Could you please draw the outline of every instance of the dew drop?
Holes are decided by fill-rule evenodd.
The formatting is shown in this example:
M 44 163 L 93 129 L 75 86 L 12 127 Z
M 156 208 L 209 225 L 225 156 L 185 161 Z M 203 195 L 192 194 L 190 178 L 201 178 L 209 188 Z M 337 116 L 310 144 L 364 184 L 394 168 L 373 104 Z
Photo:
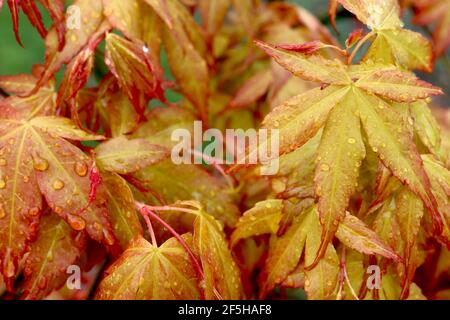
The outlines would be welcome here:
M 60 190 L 64 188 L 64 182 L 59 179 L 56 179 L 53 183 L 53 188 L 56 190 Z
M 45 159 L 38 157 L 34 157 L 33 160 L 33 166 L 35 170 L 40 171 L 42 172 L 47 170 L 49 166 L 48 161 Z
M 78 176 L 83 177 L 87 175 L 88 169 L 87 165 L 83 162 L 78 162 L 76 163 L 75 164 L 75 171 Z
M 355 144 L 356 142 L 357 141 L 353 138 L 349 138 L 348 141 L 349 144 Z
M 113 245 L 115 242 L 115 238 L 113 234 L 106 229 L 103 229 L 103 237 L 107 245 Z
M 47 255 L 47 260 L 50 262 L 52 262 L 54 259 L 53 251 L 49 251 Z
M 6 185 L 6 181 L 2 178 L 0 178 L 0 189 L 5 189 Z
M 86 228 L 86 223 L 84 219 L 78 216 L 72 215 L 68 215 L 68 222 L 71 227 L 77 231 L 80 231 Z
M 33 207 L 28 210 L 28 214 L 31 216 L 36 216 L 38 215 L 40 211 L 38 207 Z
M 322 164 L 320 167 L 322 171 L 329 171 L 330 169 L 329 165 L 326 164 Z

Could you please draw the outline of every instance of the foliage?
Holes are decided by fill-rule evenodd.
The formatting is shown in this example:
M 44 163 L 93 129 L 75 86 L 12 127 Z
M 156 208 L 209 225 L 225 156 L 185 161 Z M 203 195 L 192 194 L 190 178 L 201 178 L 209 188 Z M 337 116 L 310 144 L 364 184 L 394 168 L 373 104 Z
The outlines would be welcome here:
M 19 11 L 23 12 L 42 37 L 46 47 L 45 64 L 34 66 L 31 74 L 0 75 L 0 284 L 4 282 L 7 298 L 38 299 L 49 298 L 144 299 L 242 299 L 283 297 L 287 287 L 306 291 L 308 299 L 403 299 L 448 298 L 450 251 L 450 130 L 444 112 L 431 107 L 432 97 L 444 94 L 441 89 L 420 79 L 413 71 L 430 72 L 449 44 L 449 0 L 403 1 L 403 9 L 414 8 L 416 24 L 427 25 L 432 21 L 433 45 L 423 34 L 404 28 L 399 2 L 392 0 L 330 0 L 330 19 L 333 23 L 345 9 L 366 27 L 352 31 L 343 47 L 317 18 L 300 6 L 281 1 L 239 0 L 92 0 L 56 1 L 7 0 L 19 45 Z M 181 128 L 194 132 L 194 120 L 202 120 L 205 128 L 234 129 L 260 128 L 279 131 L 279 172 L 271 177 L 263 175 L 265 165 L 176 164 L 171 161 L 172 131 Z M 81 268 L 85 284 L 77 291 L 66 287 L 67 269 L 75 265 Z M 368 287 L 368 267 L 377 265 L 381 271 L 380 287 Z M 242 159 L 248 159 L 270 144 L 270 139 L 249 147 Z M 50 28 L 43 22 L 41 11 L 47 11 L 52 21 Z M 62 81 L 55 81 L 55 74 L 63 69 Z M 173 91 L 182 98 L 173 102 Z

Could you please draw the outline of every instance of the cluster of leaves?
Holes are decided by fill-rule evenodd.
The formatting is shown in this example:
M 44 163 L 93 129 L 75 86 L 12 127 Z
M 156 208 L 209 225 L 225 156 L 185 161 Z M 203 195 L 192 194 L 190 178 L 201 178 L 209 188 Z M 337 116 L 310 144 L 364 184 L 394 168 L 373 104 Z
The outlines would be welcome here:
M 0 76 L 0 203 L 0 272 L 9 298 L 40 299 L 52 294 L 65 298 L 86 298 L 94 289 L 96 299 L 231 299 L 283 297 L 287 288 L 304 289 L 309 299 L 414 299 L 445 297 L 450 289 L 444 280 L 450 264 L 450 153 L 430 109 L 431 97 L 443 93 L 440 89 L 419 79 L 412 71 L 432 71 L 434 58 L 441 54 L 448 44 L 448 15 L 441 14 L 449 1 L 414 1 L 419 24 L 437 18 L 428 9 L 439 8 L 435 53 L 425 36 L 403 28 L 398 2 L 391 0 L 330 0 L 331 21 L 341 5 L 368 27 L 350 34 L 343 49 L 319 20 L 302 8 L 282 1 L 268 3 L 258 0 L 74 0 L 66 10 L 63 0 L 45 1 L 7 0 L 19 43 L 19 10 L 23 11 L 45 40 L 46 50 L 45 64 L 34 67 L 31 74 Z M 218 165 L 176 165 L 170 159 L 172 131 L 183 127 L 192 132 L 195 120 L 202 120 L 205 127 L 246 129 L 258 127 L 280 130 L 280 171 L 274 176 L 262 176 L 263 166 L 222 168 Z M 63 288 L 69 266 L 80 265 L 84 275 L 84 289 L 76 292 Z M 369 265 L 379 265 L 382 276 L 381 288 L 370 289 L 366 284 Z M 49 11 L 53 25 L 46 30 L 39 8 Z M 167 97 L 174 91 L 180 94 L 181 100 L 175 103 Z M 65 23 L 79 13 L 79 27 Z M 61 83 L 56 85 L 55 72 L 65 70 Z M 249 148 L 246 158 L 265 146 Z M 364 48 L 365 53 L 359 63 L 354 62 Z M 94 72 L 103 76 L 95 85 Z

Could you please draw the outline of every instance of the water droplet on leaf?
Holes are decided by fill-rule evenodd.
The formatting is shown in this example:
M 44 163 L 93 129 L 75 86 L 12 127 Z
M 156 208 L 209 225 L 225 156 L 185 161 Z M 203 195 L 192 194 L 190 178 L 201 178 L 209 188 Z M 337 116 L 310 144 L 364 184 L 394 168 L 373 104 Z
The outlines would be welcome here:
M 64 182 L 59 179 L 56 179 L 53 183 L 53 188 L 56 190 L 60 190 L 64 188 Z

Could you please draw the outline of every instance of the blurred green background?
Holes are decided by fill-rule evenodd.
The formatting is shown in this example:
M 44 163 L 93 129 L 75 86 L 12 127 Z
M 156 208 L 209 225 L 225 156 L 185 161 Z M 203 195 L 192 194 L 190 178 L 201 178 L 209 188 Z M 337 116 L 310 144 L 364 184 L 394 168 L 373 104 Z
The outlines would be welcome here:
M 13 30 L 10 13 L 5 0 L 4 8 L 0 11 L 0 75 L 9 75 L 23 73 L 30 73 L 32 65 L 44 62 L 45 52 L 44 44 L 43 40 L 29 22 L 22 12 L 20 15 L 20 35 L 24 45 L 23 49 L 16 41 Z M 443 88 L 446 92 L 450 93 L 450 59 L 448 51 L 447 55 L 439 60 L 432 74 L 420 74 L 421 77 L 430 82 Z M 327 12 L 328 0 L 291 0 L 291 2 L 301 5 L 312 12 L 325 24 L 329 24 L 328 14 Z M 337 23 L 340 34 L 339 39 L 343 44 L 348 34 L 356 27 L 359 27 L 358 22 L 345 12 L 338 15 Z M 426 34 L 423 29 L 418 28 L 410 23 L 411 17 L 411 12 L 406 12 L 404 19 L 406 27 Z M 442 105 L 450 105 L 448 95 L 445 97 L 441 97 L 436 102 Z M 41 10 L 45 24 L 49 26 L 51 22 L 49 17 L 45 10 Z M 58 77 L 61 78 L 61 71 Z

